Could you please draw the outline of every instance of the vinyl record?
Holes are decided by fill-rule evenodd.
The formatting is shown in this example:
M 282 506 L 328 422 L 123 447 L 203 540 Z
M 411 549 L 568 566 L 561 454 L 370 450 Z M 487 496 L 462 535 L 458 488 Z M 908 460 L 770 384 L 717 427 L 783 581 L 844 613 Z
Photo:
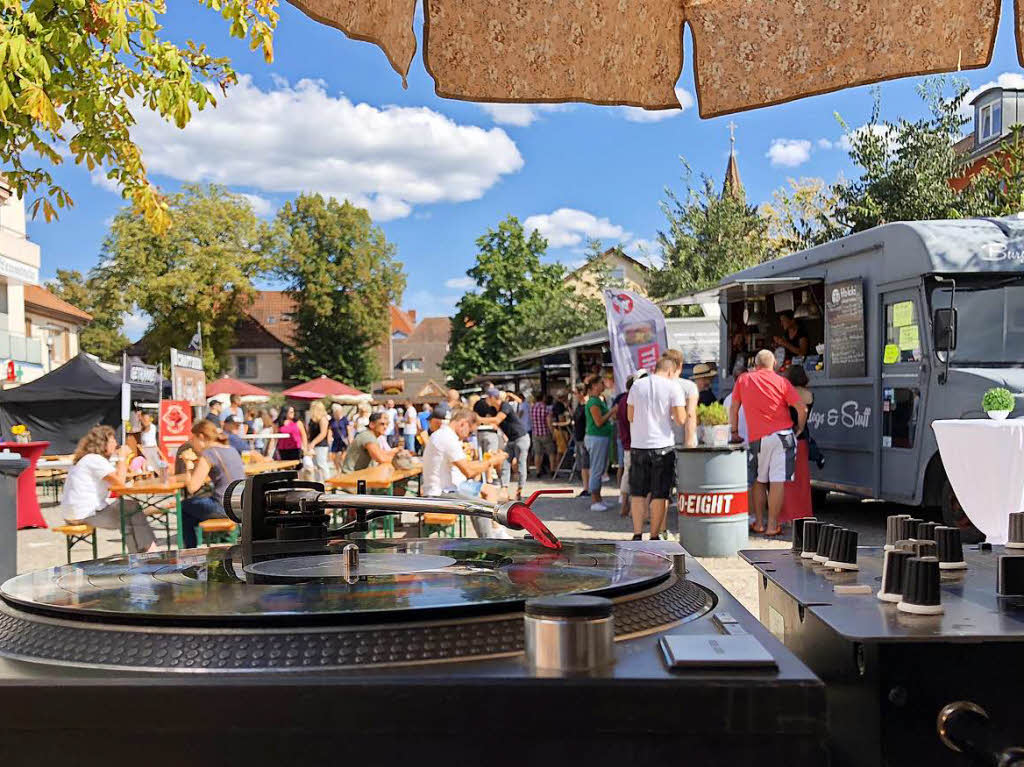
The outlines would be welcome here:
M 612 543 L 567 543 L 562 551 L 550 551 L 529 540 L 434 539 L 367 541 L 356 574 L 343 574 L 339 554 L 307 554 L 301 557 L 265 559 L 245 566 L 238 559 L 238 547 L 188 550 L 124 556 L 62 566 L 15 577 L 0 587 L 0 596 L 15 607 L 59 617 L 132 623 L 172 622 L 178 624 L 223 625 L 310 622 L 371 623 L 383 620 L 412 619 L 520 609 L 524 600 L 535 596 L 567 593 L 620 594 L 649 587 L 668 577 L 671 565 L 663 555 Z

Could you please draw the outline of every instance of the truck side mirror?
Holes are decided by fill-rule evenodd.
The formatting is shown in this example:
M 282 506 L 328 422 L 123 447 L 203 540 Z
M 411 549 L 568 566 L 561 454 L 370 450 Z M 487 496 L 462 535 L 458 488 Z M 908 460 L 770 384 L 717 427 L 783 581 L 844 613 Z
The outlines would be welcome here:
M 933 331 L 933 347 L 935 351 L 955 350 L 957 340 L 957 310 L 953 308 L 939 308 L 934 310 Z

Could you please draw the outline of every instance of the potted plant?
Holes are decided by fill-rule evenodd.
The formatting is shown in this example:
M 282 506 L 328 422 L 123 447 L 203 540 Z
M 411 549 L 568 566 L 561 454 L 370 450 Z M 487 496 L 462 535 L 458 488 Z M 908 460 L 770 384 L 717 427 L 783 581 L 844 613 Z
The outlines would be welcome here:
M 729 416 L 724 406 L 719 403 L 713 403 L 708 405 L 699 405 L 697 411 L 697 418 L 699 426 L 699 436 L 702 444 L 714 447 L 728 447 L 730 437 Z
M 1015 402 L 1014 396 L 1009 390 L 999 387 L 994 387 L 984 393 L 982 405 L 984 410 L 991 419 L 1002 420 L 1006 418 L 1014 408 Z
M 16 443 L 28 443 L 32 440 L 31 435 L 26 426 L 21 424 L 17 424 L 10 428 Z

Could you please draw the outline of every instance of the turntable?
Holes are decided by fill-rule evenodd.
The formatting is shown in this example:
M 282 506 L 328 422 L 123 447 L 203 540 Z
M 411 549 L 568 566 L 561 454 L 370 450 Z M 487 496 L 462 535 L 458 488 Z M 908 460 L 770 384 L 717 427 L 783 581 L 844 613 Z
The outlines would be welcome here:
M 290 472 L 258 475 L 230 489 L 224 505 L 243 528 L 239 545 L 107 558 L 17 576 L 0 588 L 0 750 L 6 764 L 48 764 L 75 755 L 75 764 L 99 763 L 144 753 L 148 765 L 189 761 L 263 764 L 364 758 L 375 764 L 458 764 L 482 758 L 493 764 L 550 763 L 563 758 L 603 765 L 638 759 L 734 759 L 791 765 L 824 764 L 824 691 L 818 679 L 674 543 L 561 542 L 531 513 L 531 501 L 492 506 L 473 501 L 330 494 Z M 527 531 L 526 539 L 378 539 L 363 537 L 374 517 L 422 509 L 488 517 L 507 528 Z

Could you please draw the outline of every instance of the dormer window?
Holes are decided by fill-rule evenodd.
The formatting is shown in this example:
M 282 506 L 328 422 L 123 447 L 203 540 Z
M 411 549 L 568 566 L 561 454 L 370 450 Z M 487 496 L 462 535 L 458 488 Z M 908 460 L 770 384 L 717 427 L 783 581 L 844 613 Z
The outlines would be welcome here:
M 980 107 L 978 113 L 979 143 L 985 142 L 999 136 L 1002 131 L 1002 126 L 1001 99 Z
M 399 362 L 397 369 L 403 372 L 421 372 L 423 369 L 423 360 L 420 358 L 405 358 Z

